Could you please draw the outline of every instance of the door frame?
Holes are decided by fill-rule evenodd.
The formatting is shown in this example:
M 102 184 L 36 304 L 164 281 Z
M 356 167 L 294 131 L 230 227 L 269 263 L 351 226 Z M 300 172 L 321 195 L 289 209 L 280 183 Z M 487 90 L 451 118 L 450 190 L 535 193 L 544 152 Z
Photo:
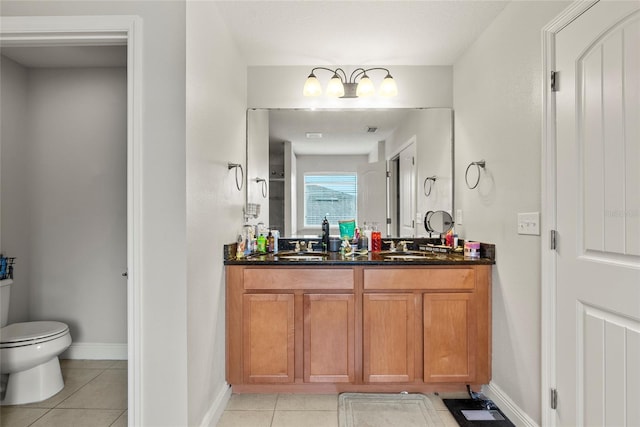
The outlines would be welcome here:
M 416 158 L 417 156 L 417 135 L 413 135 L 394 150 L 387 158 L 387 170 L 388 174 L 396 173 L 395 180 L 395 185 L 399 185 L 399 156 L 403 151 L 413 145 Z M 388 210 L 394 207 L 392 203 L 391 197 L 395 197 L 398 200 L 400 196 L 399 192 L 392 188 L 387 194 L 388 213 L 393 216 L 388 216 L 391 220 L 391 224 L 387 224 L 386 228 L 389 236 L 393 236 L 394 226 L 398 234 L 396 237 L 401 237 L 400 228 L 401 230 L 399 208 L 400 210 L 400 202 L 396 201 L 395 212 Z M 413 184 L 414 190 L 412 195 L 413 201 L 413 209 L 412 216 L 415 222 L 417 203 L 417 170 L 414 170 Z M 391 166 L 391 162 L 398 160 L 398 166 L 395 171 Z M 416 221 L 414 228 L 414 233 L 417 233 L 418 225 Z M 393 184 L 393 179 L 391 179 L 391 184 Z M 415 165 L 415 158 L 414 160 L 414 167 Z
M 542 29 L 543 111 L 542 126 L 541 185 L 541 208 L 542 212 L 541 231 L 541 391 L 541 426 L 556 426 L 555 412 L 551 407 L 551 390 L 556 388 L 556 328 L 557 324 L 556 307 L 556 277 L 557 267 L 555 250 L 551 250 L 551 232 L 557 228 L 557 215 L 556 194 L 557 187 L 556 140 L 556 112 L 555 95 L 551 88 L 551 72 L 555 70 L 555 35 L 599 1 L 600 0 L 590 0 L 586 1 L 575 1 Z
M 139 16 L 30 16 L 0 17 L 0 41 L 3 46 L 84 46 L 127 45 L 127 342 L 128 364 L 128 425 L 142 425 L 141 414 L 141 383 L 142 323 L 141 308 L 142 258 L 142 99 L 142 20 Z

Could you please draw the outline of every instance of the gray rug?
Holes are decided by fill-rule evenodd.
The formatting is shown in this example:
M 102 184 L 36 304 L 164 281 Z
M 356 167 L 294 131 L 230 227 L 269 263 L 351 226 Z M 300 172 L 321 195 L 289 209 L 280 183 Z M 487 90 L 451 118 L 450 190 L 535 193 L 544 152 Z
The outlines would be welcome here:
M 445 427 L 443 423 L 428 397 L 421 394 L 381 394 L 359 393 L 344 393 L 339 396 L 339 427 Z

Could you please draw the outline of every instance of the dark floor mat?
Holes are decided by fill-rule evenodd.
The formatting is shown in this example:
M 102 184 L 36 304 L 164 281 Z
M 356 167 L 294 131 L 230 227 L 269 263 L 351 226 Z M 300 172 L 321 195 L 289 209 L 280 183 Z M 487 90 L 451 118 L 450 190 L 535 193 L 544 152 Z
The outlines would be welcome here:
M 462 399 L 443 399 L 443 401 L 455 419 L 461 427 L 516 427 L 493 402 L 484 400 Z

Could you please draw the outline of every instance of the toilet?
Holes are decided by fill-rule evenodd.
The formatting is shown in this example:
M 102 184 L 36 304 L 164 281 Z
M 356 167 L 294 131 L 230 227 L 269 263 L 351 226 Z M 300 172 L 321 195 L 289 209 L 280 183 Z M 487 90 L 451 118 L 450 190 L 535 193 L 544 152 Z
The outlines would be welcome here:
M 62 322 L 50 321 L 37 321 L 16 323 L 7 325 L 10 293 L 11 279 L 0 280 L 0 307 L 1 311 L 0 348 L 0 363 L 1 385 L 0 405 L 16 405 L 42 401 L 58 393 L 64 386 L 58 356 L 71 345 L 71 339 L 68 326 Z

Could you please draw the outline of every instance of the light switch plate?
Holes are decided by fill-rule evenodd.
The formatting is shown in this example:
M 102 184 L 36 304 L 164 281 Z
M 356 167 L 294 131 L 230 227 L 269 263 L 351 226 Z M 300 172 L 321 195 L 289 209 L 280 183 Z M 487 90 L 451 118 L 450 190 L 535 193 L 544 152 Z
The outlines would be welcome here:
M 540 212 L 532 212 L 530 213 L 518 213 L 518 221 L 517 226 L 518 230 L 518 234 L 527 235 L 540 235 Z

